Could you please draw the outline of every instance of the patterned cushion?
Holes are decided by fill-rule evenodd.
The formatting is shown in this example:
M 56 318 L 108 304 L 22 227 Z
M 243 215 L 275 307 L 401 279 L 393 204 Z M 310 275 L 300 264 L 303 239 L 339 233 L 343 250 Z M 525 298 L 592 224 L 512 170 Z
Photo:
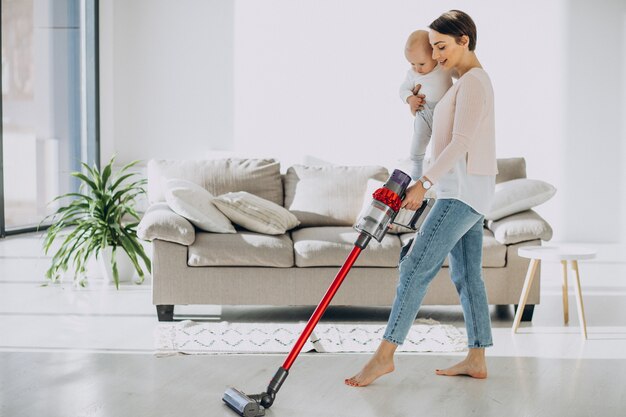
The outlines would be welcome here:
M 283 234 L 287 231 L 299 225 L 297 218 L 285 208 L 267 200 L 246 192 L 236 192 L 222 195 L 214 199 L 213 202 L 221 212 L 225 214 L 232 222 L 252 231 L 274 235 Z

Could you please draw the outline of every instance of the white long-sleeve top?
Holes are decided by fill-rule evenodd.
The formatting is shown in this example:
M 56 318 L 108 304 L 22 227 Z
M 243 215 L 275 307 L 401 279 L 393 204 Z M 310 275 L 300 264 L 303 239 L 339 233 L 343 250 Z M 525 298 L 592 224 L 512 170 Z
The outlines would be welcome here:
M 443 97 L 446 92 L 452 85 L 452 78 L 449 71 L 445 70 L 438 65 L 428 74 L 420 74 L 410 69 L 407 72 L 406 78 L 402 83 L 399 89 L 399 95 L 401 100 L 406 103 L 407 98 L 413 94 L 413 89 L 417 84 L 421 84 L 421 88 L 418 94 L 424 94 L 426 102 L 434 106 Z
M 489 75 L 481 68 L 473 68 L 462 76 L 447 92 L 435 108 L 431 140 L 433 162 L 424 173 L 435 185 L 438 198 L 454 198 L 462 201 L 483 215 L 489 212 L 495 189 L 495 176 L 497 172 L 495 141 L 494 95 Z

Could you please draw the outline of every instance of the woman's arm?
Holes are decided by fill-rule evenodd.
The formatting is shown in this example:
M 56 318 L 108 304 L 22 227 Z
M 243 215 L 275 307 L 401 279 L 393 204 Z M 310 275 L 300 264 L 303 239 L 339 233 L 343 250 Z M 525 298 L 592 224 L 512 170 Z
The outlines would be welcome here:
M 453 168 L 457 161 L 466 155 L 472 144 L 477 138 L 477 131 L 485 114 L 486 100 L 485 91 L 479 79 L 469 75 L 467 79 L 462 80 L 463 84 L 459 86 L 456 96 L 456 102 L 451 141 L 439 154 L 434 162 L 423 175 L 427 177 L 434 183 L 438 182 L 441 177 Z

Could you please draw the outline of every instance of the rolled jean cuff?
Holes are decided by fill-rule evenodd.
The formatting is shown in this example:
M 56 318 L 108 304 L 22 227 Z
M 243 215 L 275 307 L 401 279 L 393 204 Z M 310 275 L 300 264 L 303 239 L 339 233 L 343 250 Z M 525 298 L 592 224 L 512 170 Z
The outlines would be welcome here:
M 473 345 L 468 344 L 468 348 L 485 348 L 492 347 L 493 345 L 493 343 L 491 342 L 483 344 L 480 343 L 477 343 Z
M 394 339 L 387 336 L 383 336 L 383 339 L 397 346 L 403 345 L 402 344 L 402 343 Z

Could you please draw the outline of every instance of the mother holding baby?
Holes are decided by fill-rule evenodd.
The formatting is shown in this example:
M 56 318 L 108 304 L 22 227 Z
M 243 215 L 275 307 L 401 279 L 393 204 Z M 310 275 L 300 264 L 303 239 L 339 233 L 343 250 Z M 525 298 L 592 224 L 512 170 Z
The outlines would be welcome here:
M 432 125 L 432 163 L 406 192 L 403 207 L 414 210 L 420 206 L 426 192 L 432 186 L 436 189 L 437 200 L 412 242 L 402 249 L 399 266 L 399 283 L 384 337 L 374 355 L 359 373 L 345 380 L 346 385 L 361 387 L 368 385 L 381 376 L 394 371 L 394 355 L 397 347 L 403 343 L 417 315 L 428 286 L 449 254 L 450 274 L 460 298 L 467 332 L 469 350 L 465 360 L 447 369 L 435 370 L 438 375 L 466 375 L 476 378 L 487 378 L 485 348 L 493 345 L 487 296 L 482 276 L 482 247 L 484 214 L 488 212 L 494 194 L 496 173 L 494 103 L 493 90 L 489 76 L 483 69 L 475 53 L 477 34 L 476 27 L 471 17 L 462 11 L 452 10 L 443 14 L 429 25 L 428 41 L 432 50 L 431 63 L 458 76 L 458 80 L 445 93 L 434 109 Z M 416 96 L 420 101 L 416 107 L 424 106 L 424 96 Z

